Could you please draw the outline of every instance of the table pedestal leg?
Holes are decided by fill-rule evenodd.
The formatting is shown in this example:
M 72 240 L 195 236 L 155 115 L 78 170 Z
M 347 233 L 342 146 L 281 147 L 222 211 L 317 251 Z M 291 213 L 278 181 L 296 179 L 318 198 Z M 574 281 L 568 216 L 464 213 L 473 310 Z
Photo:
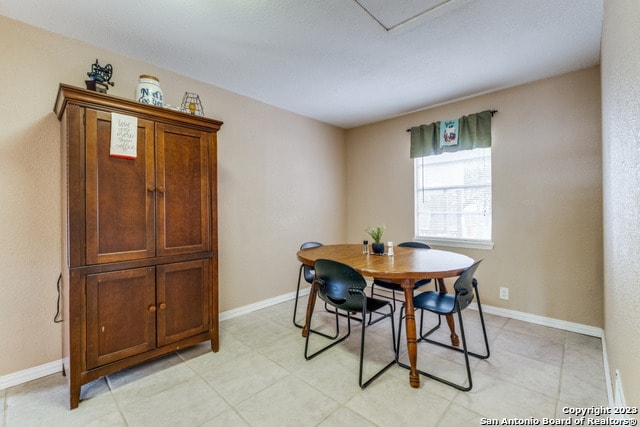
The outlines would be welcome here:
M 317 289 L 315 285 L 316 284 L 312 284 L 309 294 L 306 312 L 305 324 L 302 330 L 302 337 L 306 337 L 308 333 L 309 323 L 309 319 L 314 308 L 317 294 Z
M 455 331 L 455 324 L 454 319 L 452 314 L 445 315 L 448 326 L 450 330 L 450 337 L 452 345 L 458 347 L 460 343 L 459 342 L 459 338 Z M 438 278 L 438 288 L 440 293 L 447 293 L 446 285 L 443 278 Z
M 416 330 L 415 315 L 413 303 L 413 286 L 414 284 L 412 280 L 406 279 L 402 281 L 402 286 L 404 290 L 405 298 L 405 310 L 406 334 L 408 354 L 411 370 L 410 368 L 409 378 L 411 387 L 415 388 L 419 388 L 420 384 L 420 379 L 417 370 L 417 349 Z

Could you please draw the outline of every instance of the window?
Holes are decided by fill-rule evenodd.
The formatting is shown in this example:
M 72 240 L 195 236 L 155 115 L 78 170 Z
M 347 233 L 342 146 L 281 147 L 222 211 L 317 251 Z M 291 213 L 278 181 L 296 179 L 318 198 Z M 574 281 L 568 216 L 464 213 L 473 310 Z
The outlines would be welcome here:
M 492 211 L 491 164 L 491 148 L 489 147 L 414 158 L 415 182 L 415 233 L 417 239 L 423 239 L 435 243 L 486 248 L 491 248 Z

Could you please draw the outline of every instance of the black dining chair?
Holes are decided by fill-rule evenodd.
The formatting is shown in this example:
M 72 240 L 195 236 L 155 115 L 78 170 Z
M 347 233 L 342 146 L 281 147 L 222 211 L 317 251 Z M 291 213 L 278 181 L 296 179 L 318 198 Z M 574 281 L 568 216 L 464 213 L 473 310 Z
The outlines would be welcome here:
M 418 342 L 423 341 L 464 353 L 468 385 L 457 384 L 419 369 L 416 371 L 422 375 L 428 377 L 463 391 L 470 391 L 473 385 L 469 360 L 469 355 L 482 359 L 487 359 L 490 354 L 489 346 L 479 293 L 477 280 L 473 277 L 481 261 L 480 259 L 466 269 L 458 278 L 454 285 L 454 294 L 442 293 L 435 291 L 429 291 L 423 292 L 413 297 L 414 309 L 431 312 L 438 315 L 438 326 L 441 316 L 457 313 L 462 344 L 462 349 L 445 343 L 429 339 L 428 336 L 435 331 L 437 327 L 432 328 L 429 332 L 419 337 Z M 485 354 L 480 354 L 468 351 L 464 325 L 462 311 L 468 307 L 474 299 L 475 295 L 485 346 Z M 396 357 L 398 357 L 403 322 L 400 320 L 398 336 L 397 353 Z M 401 319 L 406 308 L 404 303 L 399 314 Z M 409 366 L 398 361 L 399 366 L 410 369 Z
M 295 295 L 295 299 L 293 315 L 293 323 L 296 327 L 300 328 L 304 328 L 304 325 L 297 323 L 296 317 L 297 315 L 297 311 L 300 288 L 302 277 L 308 284 L 312 285 L 315 273 L 312 267 L 304 264 L 300 264 L 297 286 Z M 300 250 L 316 247 L 323 246 L 323 243 L 312 241 L 303 243 L 300 247 Z
M 313 267 L 303 264 L 301 264 L 299 271 L 297 287 L 295 297 L 293 317 L 293 324 L 299 328 L 303 328 L 304 326 L 296 321 L 299 296 L 300 291 L 301 279 L 303 278 L 307 283 L 312 284 L 315 276 L 315 271 Z M 314 331 L 316 333 L 330 339 L 335 339 L 337 336 L 337 332 L 340 312 L 328 310 L 325 302 L 325 308 L 330 313 L 335 315 L 336 331 L 336 335 L 330 335 L 322 332 Z M 323 246 L 321 242 L 310 241 L 302 244 L 300 248 L 301 250 L 315 247 Z
M 374 311 L 383 314 L 375 322 L 390 318 L 392 342 L 389 349 L 394 351 L 394 358 L 367 380 L 363 382 L 363 374 L 365 343 L 365 333 L 368 326 L 366 322 L 361 322 L 359 378 L 359 384 L 362 389 L 366 387 L 394 364 L 397 356 L 395 337 L 394 314 L 393 308 L 390 302 L 369 297 L 365 292 L 367 284 L 363 276 L 350 266 L 336 261 L 320 259 L 314 263 L 316 277 L 313 285 L 317 287 L 318 296 L 337 311 L 343 311 L 347 313 L 361 313 L 362 319 L 366 318 L 367 313 Z M 309 332 L 306 338 L 304 354 L 305 359 L 309 360 L 340 343 L 350 336 L 351 330 L 351 316 L 347 314 L 347 332 L 341 338 L 338 324 L 336 331 L 337 338 L 331 343 L 310 354 L 309 349 L 310 336 L 317 333 L 311 329 L 313 316 L 313 310 L 309 317 Z M 388 313 L 381 312 L 384 308 L 388 308 Z
M 384 279 L 374 278 L 371 287 L 371 297 L 375 296 L 392 299 L 394 310 L 396 309 L 396 291 L 401 295 L 405 294 L 403 289 L 399 284 Z M 430 246 L 424 243 L 411 241 L 409 242 L 405 242 L 398 244 L 398 246 L 425 249 L 430 249 Z M 417 280 L 413 288 L 414 291 L 430 283 L 431 279 Z M 384 294 L 376 293 L 375 287 L 383 288 L 393 293 L 391 298 Z
M 404 295 L 404 291 L 400 284 L 384 279 L 374 278 L 371 287 L 371 297 L 380 297 L 390 299 L 393 301 L 394 312 L 396 309 L 396 291 L 401 295 Z M 401 247 L 407 247 L 423 249 L 432 249 L 426 243 L 409 241 L 398 244 Z M 423 287 L 431 283 L 431 279 L 424 279 L 414 282 L 413 291 Z M 376 287 L 386 289 L 387 291 L 391 291 L 391 298 L 387 295 L 376 291 Z M 371 315 L 369 321 L 371 324 Z M 404 301 L 404 296 L 401 300 Z M 437 284 L 436 289 L 437 291 Z

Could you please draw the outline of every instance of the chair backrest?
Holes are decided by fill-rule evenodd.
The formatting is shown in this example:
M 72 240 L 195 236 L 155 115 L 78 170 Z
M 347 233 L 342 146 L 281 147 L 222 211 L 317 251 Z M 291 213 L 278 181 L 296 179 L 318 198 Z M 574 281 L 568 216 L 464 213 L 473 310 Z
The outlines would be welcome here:
M 303 270 L 304 272 L 304 280 L 311 284 L 312 283 L 314 278 L 314 274 L 313 267 L 306 265 L 305 265 Z M 323 246 L 323 244 L 319 242 L 311 241 L 303 243 L 300 247 L 300 250 L 315 247 Z
M 455 292 L 458 303 L 459 309 L 462 310 L 469 306 L 474 297 L 474 281 L 477 286 L 477 282 L 475 282 L 474 275 L 482 259 L 477 261 L 469 267 L 459 276 L 454 285 Z
M 316 275 L 316 282 L 318 286 L 318 294 L 326 303 L 347 311 L 362 311 L 363 307 L 363 293 L 357 291 L 362 291 L 366 288 L 367 284 L 363 276 L 350 266 L 336 261 L 324 259 L 320 259 L 315 262 L 314 266 Z
M 429 245 L 426 244 L 421 242 L 416 242 L 411 241 L 407 242 L 403 242 L 397 245 L 403 247 L 422 248 L 427 249 L 431 249 Z
M 409 241 L 407 242 L 403 242 L 399 244 L 398 245 L 398 246 L 403 247 L 407 247 L 423 249 L 430 249 L 432 248 L 428 245 L 424 243 L 420 242 Z M 431 282 L 431 279 L 421 279 L 423 280 L 418 280 L 415 285 L 415 288 L 418 288 L 427 284 Z

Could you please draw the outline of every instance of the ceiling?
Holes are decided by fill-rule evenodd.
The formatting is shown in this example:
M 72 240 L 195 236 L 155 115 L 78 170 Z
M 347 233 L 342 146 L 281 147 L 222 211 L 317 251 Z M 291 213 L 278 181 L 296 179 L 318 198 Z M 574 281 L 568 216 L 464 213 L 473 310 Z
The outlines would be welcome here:
M 0 14 L 117 52 L 308 117 L 346 128 L 367 124 L 447 102 L 520 84 L 598 64 L 604 0 L 135 0 L 110 0 L 104 4 L 83 0 L 0 0 Z

